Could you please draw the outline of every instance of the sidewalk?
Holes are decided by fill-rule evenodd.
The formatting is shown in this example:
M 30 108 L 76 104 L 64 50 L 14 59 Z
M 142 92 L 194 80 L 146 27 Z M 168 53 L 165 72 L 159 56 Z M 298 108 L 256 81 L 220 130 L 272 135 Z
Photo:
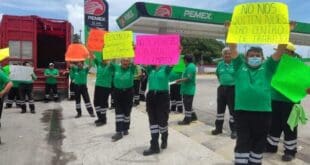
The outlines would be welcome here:
M 199 164 L 203 165 L 208 164 L 220 165 L 227 164 L 231 164 L 231 161 L 226 160 L 222 157 L 200 144 L 173 129 L 169 128 L 169 135 L 168 148 L 157 155 L 146 157 L 142 155 L 143 150 L 149 147 L 150 134 L 148 126 L 148 120 L 146 114 L 134 108 L 132 113 L 130 134 L 117 142 L 112 142 L 111 137 L 115 130 L 114 118 L 115 118 L 113 110 L 108 111 L 108 124 L 98 128 L 93 123 L 94 120 L 87 115 L 85 110 L 83 118 L 78 119 L 74 119 L 75 112 L 72 110 L 64 110 L 63 113 L 64 118 L 62 123 L 65 130 L 64 135 L 66 137 L 63 142 L 62 148 L 65 153 L 74 153 L 76 160 L 68 163 L 73 165 L 81 164 L 85 165 L 104 164 L 110 165 L 133 164 L 150 164 L 173 165 Z M 63 107 L 72 107 L 72 103 L 68 102 L 64 102 L 60 105 Z

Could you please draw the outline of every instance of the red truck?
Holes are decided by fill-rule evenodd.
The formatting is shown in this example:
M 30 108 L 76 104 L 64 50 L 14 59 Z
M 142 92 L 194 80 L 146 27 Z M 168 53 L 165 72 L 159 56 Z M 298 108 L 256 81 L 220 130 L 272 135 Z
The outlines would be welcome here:
M 67 48 L 71 42 L 71 40 L 73 33 L 73 27 L 67 20 L 63 20 L 43 18 L 36 16 L 19 16 L 3 15 L 0 25 L 0 48 L 10 47 L 10 63 L 20 63 L 26 61 L 32 62 L 36 74 L 38 78 L 34 83 L 34 95 L 36 99 L 41 99 L 44 95 L 45 82 L 44 71 L 48 66 L 50 62 L 55 63 L 55 67 L 62 73 L 66 69 L 65 54 Z M 58 79 L 58 85 L 59 93 L 66 96 L 68 92 L 68 77 L 65 75 L 61 75 Z

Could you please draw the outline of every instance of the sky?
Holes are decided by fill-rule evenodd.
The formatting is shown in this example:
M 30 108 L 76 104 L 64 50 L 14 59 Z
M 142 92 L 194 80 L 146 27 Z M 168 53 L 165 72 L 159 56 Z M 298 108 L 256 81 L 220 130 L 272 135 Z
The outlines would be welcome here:
M 84 17 L 83 13 L 84 7 L 84 0 L 0 0 L 0 21 L 3 14 L 14 15 L 37 15 L 42 17 L 58 19 L 65 19 L 70 21 L 74 27 L 75 33 L 79 33 L 79 30 L 84 30 Z M 265 0 L 194 0 L 141 0 L 144 2 L 149 2 L 172 5 L 179 6 L 184 6 L 194 8 L 219 11 L 228 12 L 232 13 L 235 5 L 242 3 L 248 2 L 259 1 L 267 1 Z M 310 23 L 309 8 L 310 10 L 310 0 L 272 0 L 286 3 L 289 8 L 289 14 L 290 20 L 294 20 L 296 21 Z M 110 30 L 115 31 L 119 29 L 116 23 L 116 19 L 123 13 L 132 5 L 138 1 L 132 0 L 107 0 L 109 4 L 110 9 L 109 16 Z M 297 53 L 301 54 L 305 57 L 310 57 L 310 47 L 298 46 Z M 264 46 L 264 51 L 268 54 L 272 52 L 274 46 Z

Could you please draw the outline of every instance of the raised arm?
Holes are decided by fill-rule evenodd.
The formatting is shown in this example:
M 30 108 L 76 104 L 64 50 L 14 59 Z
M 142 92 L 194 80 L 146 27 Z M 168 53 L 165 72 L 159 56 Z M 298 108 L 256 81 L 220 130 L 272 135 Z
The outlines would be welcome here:
M 285 50 L 287 46 L 287 44 L 279 44 L 276 51 L 272 56 L 273 60 L 275 61 L 279 61 L 281 57 L 285 51 Z
M 232 59 L 236 59 L 238 57 L 237 44 L 233 43 L 229 43 L 228 45 L 231 51 L 231 55 Z
M 9 92 L 13 85 L 13 84 L 10 80 L 5 86 L 3 90 L 1 91 L 0 92 L 0 98 L 2 98 L 5 94 Z

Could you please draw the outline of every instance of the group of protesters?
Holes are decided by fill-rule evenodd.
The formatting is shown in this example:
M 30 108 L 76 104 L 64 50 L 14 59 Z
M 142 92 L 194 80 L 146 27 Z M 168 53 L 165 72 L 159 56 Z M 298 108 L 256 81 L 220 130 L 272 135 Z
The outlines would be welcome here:
M 198 120 L 197 116 L 193 109 L 193 101 L 196 90 L 196 68 L 193 55 L 185 55 L 183 58 L 186 66 L 183 72 L 173 72 L 173 66 L 163 65 L 150 65 L 146 66 L 134 65 L 130 59 L 110 60 L 104 60 L 94 57 L 93 53 L 90 53 L 90 62 L 86 65 L 84 61 L 70 62 L 68 72 L 64 73 L 69 75 L 71 80 L 70 87 L 70 96 L 74 96 L 76 109 L 76 118 L 80 118 L 82 114 L 81 95 L 90 116 L 94 118 L 96 111 L 97 116 L 96 125 L 101 127 L 107 123 L 107 112 L 109 108 L 109 96 L 112 95 L 115 109 L 115 120 L 116 130 L 111 139 L 115 142 L 129 134 L 132 106 L 138 106 L 141 100 L 146 101 L 146 111 L 148 115 L 151 136 L 150 147 L 142 153 L 146 156 L 160 153 L 160 149 L 166 149 L 168 145 L 168 120 L 170 111 L 182 113 L 184 108 L 184 119 L 178 122 L 179 125 L 188 125 L 192 122 Z M 295 103 L 290 100 L 271 87 L 271 80 L 283 53 L 295 57 L 295 46 L 291 43 L 279 45 L 272 56 L 265 60 L 262 48 L 258 47 L 252 47 L 243 55 L 238 53 L 236 44 L 230 44 L 222 50 L 223 61 L 218 64 L 216 74 L 220 85 L 217 91 L 217 112 L 215 124 L 215 128 L 210 134 L 215 135 L 222 134 L 226 106 L 228 106 L 230 116 L 229 121 L 232 139 L 236 139 L 235 154 L 235 164 L 262 164 L 263 152 L 277 153 L 281 133 L 284 132 L 284 153 L 282 161 L 291 161 L 297 153 L 297 127 L 292 131 L 287 124 L 288 117 Z M 0 72 L 1 99 L 0 116 L 2 111 L 3 97 L 8 92 L 6 107 L 11 108 L 15 98 L 22 113 L 26 113 L 26 95 L 32 113 L 36 113 L 32 95 L 33 82 L 36 78 L 36 74 L 32 74 L 32 81 L 26 82 L 11 82 L 4 68 Z M 58 100 L 57 87 L 57 79 L 59 73 L 52 62 L 44 73 L 46 77 L 46 91 L 45 100 L 49 101 L 49 91 L 53 90 L 53 99 Z M 89 96 L 87 85 L 88 74 L 93 63 L 96 67 L 97 71 L 94 96 L 94 101 L 95 112 Z M 30 66 L 30 63 L 26 62 L 22 65 Z M 159 145 L 159 138 L 161 134 L 161 145 Z M 145 90 L 148 89 L 145 97 Z
M 263 152 L 276 153 L 281 133 L 284 132 L 284 146 L 285 150 L 281 160 L 286 161 L 290 161 L 294 158 L 297 151 L 297 127 L 292 131 L 286 123 L 294 103 L 271 87 L 271 79 L 275 72 L 279 61 L 284 53 L 295 57 L 295 46 L 291 43 L 282 45 L 279 45 L 274 54 L 265 61 L 262 48 L 258 47 L 251 47 L 244 56 L 237 53 L 237 44 L 230 44 L 222 50 L 223 61 L 218 64 L 216 72 L 220 85 L 217 94 L 217 114 L 215 124 L 215 128 L 210 134 L 215 135 L 222 134 L 225 110 L 227 105 L 230 113 L 229 123 L 231 131 L 231 138 L 236 139 L 235 156 L 235 164 L 262 164 Z M 196 88 L 196 67 L 194 63 L 194 59 L 192 55 L 185 55 L 183 58 L 187 68 L 181 73 L 172 71 L 172 66 L 157 65 L 143 66 L 134 65 L 130 59 L 121 59 L 119 64 L 115 61 L 104 60 L 100 60 L 91 56 L 97 69 L 96 85 L 95 90 L 94 103 L 98 119 L 94 122 L 99 126 L 106 124 L 107 120 L 106 115 L 108 108 L 108 98 L 112 91 L 115 104 L 115 116 L 116 132 L 112 137 L 112 141 L 117 141 L 129 134 L 131 109 L 133 105 L 139 105 L 140 91 L 139 87 L 141 83 L 135 84 L 137 77 L 141 77 L 143 71 L 147 77 L 148 91 L 146 95 L 146 109 L 149 119 L 149 126 L 151 135 L 150 148 L 142 152 L 145 156 L 159 153 L 161 149 L 167 148 L 168 140 L 168 126 L 169 112 L 173 111 L 182 113 L 184 107 L 184 119 L 177 124 L 182 125 L 187 125 L 196 120 L 197 116 L 192 107 Z M 75 88 L 77 118 L 81 116 L 80 94 L 82 95 L 87 109 L 90 115 L 94 117 L 94 113 L 92 108 L 87 90 L 87 73 L 89 70 L 89 66 L 83 68 L 83 62 L 79 62 L 75 64 L 71 63 L 70 74 L 75 75 L 73 81 Z M 161 134 L 161 145 L 159 145 L 159 138 Z

